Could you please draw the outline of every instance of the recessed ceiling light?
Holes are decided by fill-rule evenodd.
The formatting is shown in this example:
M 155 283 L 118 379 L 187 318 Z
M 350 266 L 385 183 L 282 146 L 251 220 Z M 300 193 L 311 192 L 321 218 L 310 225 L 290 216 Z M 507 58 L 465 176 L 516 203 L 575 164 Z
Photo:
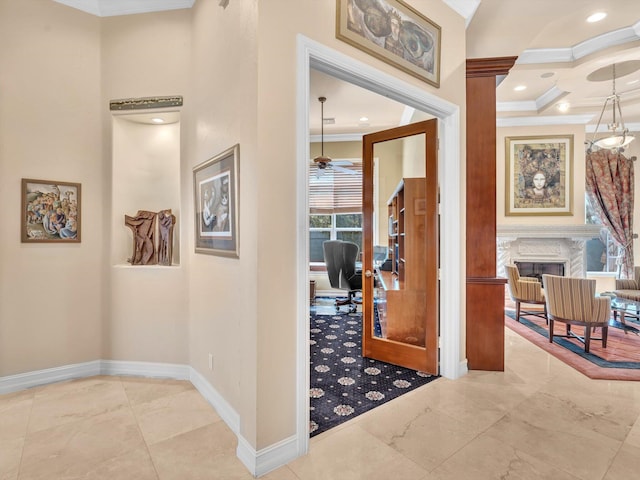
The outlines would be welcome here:
M 606 13 L 602 12 L 598 12 L 593 14 L 587 18 L 587 22 L 592 23 L 594 23 L 603 20 L 607 15 Z
M 569 110 L 570 104 L 567 102 L 557 103 L 557 109 L 561 112 L 566 112 Z
M 553 72 L 546 72 L 542 74 L 541 73 L 541 78 L 549 78 L 555 75 L 555 73 Z
M 514 91 L 522 91 L 526 89 L 527 88 L 526 85 L 519 85 L 514 88 Z
M 366 122 L 370 119 L 368 117 L 364 116 L 360 118 L 359 121 L 362 122 Z
M 164 123 L 164 119 L 157 117 L 151 119 L 152 122 L 158 124 Z

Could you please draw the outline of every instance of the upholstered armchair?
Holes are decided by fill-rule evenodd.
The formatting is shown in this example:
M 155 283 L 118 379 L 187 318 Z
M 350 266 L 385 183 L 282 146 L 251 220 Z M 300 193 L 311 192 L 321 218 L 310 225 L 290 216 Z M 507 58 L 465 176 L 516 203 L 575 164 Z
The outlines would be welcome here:
M 591 333 L 597 326 L 602 328 L 602 338 L 593 340 L 602 340 L 602 347 L 606 348 L 610 311 L 610 298 L 606 296 L 595 297 L 596 280 L 592 279 L 575 278 L 550 275 L 543 275 L 543 285 L 545 290 L 549 323 L 549 342 L 553 342 L 554 332 L 554 322 L 559 321 L 566 324 L 566 335 L 554 335 L 564 337 L 575 338 L 584 343 L 586 354 L 590 348 Z M 584 327 L 584 336 L 580 336 L 571 331 L 571 325 L 579 325 Z
M 516 321 L 520 321 L 520 315 L 531 315 L 543 318 L 547 321 L 545 295 L 541 284 L 537 278 L 529 277 L 520 277 L 518 269 L 516 265 L 505 265 L 507 277 L 507 282 L 511 299 L 515 302 L 516 308 Z M 521 311 L 521 303 L 543 305 L 543 312 L 533 311 Z
M 634 279 L 615 279 L 615 294 L 620 297 L 626 298 L 637 301 L 640 301 L 640 267 L 636 266 L 634 268 Z

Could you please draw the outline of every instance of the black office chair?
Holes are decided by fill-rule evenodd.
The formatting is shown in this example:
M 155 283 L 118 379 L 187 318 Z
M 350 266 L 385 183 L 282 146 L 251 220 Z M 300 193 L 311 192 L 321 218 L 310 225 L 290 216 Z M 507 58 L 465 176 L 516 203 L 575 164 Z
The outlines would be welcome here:
M 324 258 L 331 287 L 348 291 L 348 298 L 338 298 L 335 303 L 337 312 L 342 305 L 349 305 L 349 312 L 355 312 L 361 301 L 355 298 L 356 293 L 362 290 L 362 272 L 356 270 L 356 262 L 359 252 L 359 247 L 355 243 L 338 240 L 331 240 L 323 242 L 323 248 Z

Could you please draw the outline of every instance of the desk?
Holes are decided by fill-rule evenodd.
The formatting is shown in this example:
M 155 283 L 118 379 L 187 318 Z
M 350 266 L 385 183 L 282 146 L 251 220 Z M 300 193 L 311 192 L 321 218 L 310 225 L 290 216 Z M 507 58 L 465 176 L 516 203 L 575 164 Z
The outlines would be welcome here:
M 399 283 L 397 276 L 390 271 L 377 271 L 377 279 L 380 284 L 381 288 L 385 290 L 400 290 Z
M 423 347 L 425 346 L 426 321 L 426 293 L 421 290 L 402 289 L 397 275 L 389 271 L 376 271 L 376 293 L 378 313 L 383 338 Z

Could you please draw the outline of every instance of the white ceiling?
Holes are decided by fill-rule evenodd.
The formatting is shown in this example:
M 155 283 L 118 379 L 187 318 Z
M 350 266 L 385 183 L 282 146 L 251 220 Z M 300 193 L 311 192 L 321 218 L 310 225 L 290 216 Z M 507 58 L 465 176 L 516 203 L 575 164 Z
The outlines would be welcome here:
M 604 66 L 630 60 L 640 60 L 640 0 L 443 0 L 464 17 L 467 25 L 466 40 L 468 58 L 483 58 L 503 56 L 518 56 L 516 64 L 497 88 L 498 126 L 542 124 L 585 124 L 588 131 L 593 131 L 606 97 L 612 93 L 611 80 L 592 82 L 587 80 L 588 75 Z M 310 123 L 312 134 L 320 134 L 320 111 L 319 96 L 327 96 L 324 116 L 335 118 L 335 125 L 325 125 L 325 135 L 362 133 L 399 125 L 409 121 L 411 111 L 388 99 L 317 72 L 311 72 Z M 191 7 L 196 0 L 54 0 L 99 16 L 109 16 Z M 640 131 L 640 70 L 617 78 L 616 87 L 621 96 L 624 120 L 633 131 Z M 607 12 L 607 17 L 599 23 L 587 23 L 585 18 L 597 11 Z M 556 105 L 562 101 L 571 104 L 567 112 L 560 112 Z M 526 85 L 526 89 L 518 92 L 513 89 L 519 85 Z M 214 0 L 224 7 L 230 0 Z M 609 109 L 603 118 L 605 123 L 610 116 Z M 358 120 L 363 116 L 370 118 L 366 123 Z M 404 0 L 413 5 L 413 0 Z

